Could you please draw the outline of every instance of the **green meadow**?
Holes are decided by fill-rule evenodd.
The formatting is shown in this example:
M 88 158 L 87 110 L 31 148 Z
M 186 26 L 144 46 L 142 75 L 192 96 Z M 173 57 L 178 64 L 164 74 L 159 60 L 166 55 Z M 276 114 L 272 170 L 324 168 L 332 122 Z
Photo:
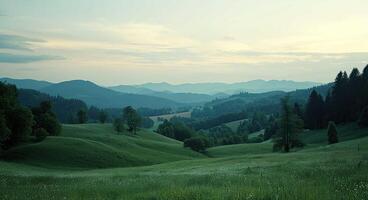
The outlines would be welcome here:
M 183 147 L 182 143 L 157 134 L 148 130 L 140 130 L 136 136 L 126 133 L 117 134 L 110 125 L 88 124 L 84 125 L 63 125 L 62 134 L 58 137 L 49 137 L 40 143 L 24 144 L 12 149 L 6 153 L 5 161 L 0 161 L 0 199 L 264 199 L 368 199 L 368 129 L 360 129 L 354 124 L 338 126 L 340 143 L 327 146 L 326 137 L 326 130 L 307 131 L 300 136 L 307 144 L 304 148 L 288 153 L 272 153 L 272 143 L 268 142 L 253 144 L 229 145 L 209 148 L 205 154 L 197 153 Z

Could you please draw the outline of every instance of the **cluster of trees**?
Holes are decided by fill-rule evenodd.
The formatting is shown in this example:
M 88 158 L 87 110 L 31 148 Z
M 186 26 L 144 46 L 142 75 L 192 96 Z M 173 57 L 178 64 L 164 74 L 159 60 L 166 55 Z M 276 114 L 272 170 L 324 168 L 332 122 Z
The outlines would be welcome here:
M 117 132 L 121 132 L 125 130 L 125 126 L 126 128 L 126 130 L 136 135 L 138 127 L 140 127 L 142 120 L 141 116 L 138 113 L 133 107 L 129 106 L 128 106 L 123 109 L 123 113 L 121 117 L 114 120 L 113 125 L 115 129 Z
M 33 108 L 32 110 L 28 108 L 21 105 L 18 100 L 17 97 L 18 92 L 16 87 L 14 85 L 10 85 L 0 82 L 0 150 L 8 149 L 25 141 L 31 136 L 35 136 L 38 141 L 42 140 L 48 135 L 58 135 L 61 130 L 61 126 L 55 115 L 51 109 L 52 107 L 50 102 L 42 102 L 39 107 Z
M 156 116 L 168 114 L 172 113 L 172 109 L 170 108 L 165 108 L 157 109 L 141 107 L 142 108 L 138 108 L 137 111 L 141 116 L 147 117 L 152 116 Z
M 325 128 L 330 120 L 338 124 L 347 122 L 358 121 L 361 126 L 368 126 L 366 122 L 367 118 L 368 100 L 368 64 L 361 75 L 357 68 L 354 68 L 348 77 L 347 72 L 339 72 L 336 78 L 333 86 L 325 98 L 315 91 L 312 91 L 305 109 L 304 119 L 305 121 L 305 127 L 311 129 L 316 129 Z

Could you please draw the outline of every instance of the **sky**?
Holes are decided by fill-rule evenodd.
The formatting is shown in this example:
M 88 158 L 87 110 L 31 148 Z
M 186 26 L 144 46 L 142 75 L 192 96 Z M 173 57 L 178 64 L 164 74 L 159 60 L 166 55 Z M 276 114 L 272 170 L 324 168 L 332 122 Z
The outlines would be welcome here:
M 90 80 L 103 85 L 136 84 L 148 82 L 190 83 L 203 82 L 239 82 L 257 79 L 329 82 L 334 79 L 338 71 L 343 70 L 351 71 L 353 67 L 361 69 L 368 64 L 368 0 L 192 0 L 33 0 L 0 0 L 0 77 L 27 78 L 57 82 L 76 79 Z

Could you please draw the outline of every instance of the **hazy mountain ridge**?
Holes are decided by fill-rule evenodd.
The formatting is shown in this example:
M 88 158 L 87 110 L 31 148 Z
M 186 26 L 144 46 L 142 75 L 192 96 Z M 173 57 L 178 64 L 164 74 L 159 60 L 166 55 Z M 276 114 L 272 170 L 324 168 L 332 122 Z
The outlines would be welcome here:
M 278 91 L 290 92 L 299 89 L 305 89 L 321 85 L 322 83 L 303 81 L 305 82 L 301 82 L 286 80 L 270 80 L 268 81 L 259 79 L 245 82 L 231 83 L 217 83 L 219 82 L 211 83 L 191 83 L 179 84 L 175 85 L 164 82 L 160 83 L 147 83 L 139 85 L 134 85 L 138 88 L 144 88 L 157 91 L 169 91 L 179 93 L 193 93 L 212 94 L 221 93 L 232 94 L 242 92 L 261 93 L 265 92 Z

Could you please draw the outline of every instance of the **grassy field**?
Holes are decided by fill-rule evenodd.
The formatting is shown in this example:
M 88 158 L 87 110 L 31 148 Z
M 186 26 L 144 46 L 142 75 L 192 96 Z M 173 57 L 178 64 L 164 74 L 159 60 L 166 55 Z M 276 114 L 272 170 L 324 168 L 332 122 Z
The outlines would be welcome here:
M 104 149 L 103 144 L 107 145 L 124 155 L 130 154 L 138 164 L 124 165 L 117 167 L 120 161 L 116 161 L 116 166 L 107 164 L 101 169 L 97 166 L 86 167 L 83 159 L 78 164 L 78 159 L 71 157 L 70 166 L 67 157 L 77 155 L 82 152 L 89 156 L 108 150 L 94 150 L 95 143 L 75 146 L 73 155 L 67 153 L 61 161 L 57 161 L 59 155 L 52 157 L 52 153 L 40 156 L 38 162 L 32 162 L 26 158 L 32 155 L 20 153 L 29 151 L 35 147 L 29 145 L 15 149 L 9 153 L 19 154 L 24 156 L 14 161 L 0 161 L 0 199 L 317 199 L 368 199 L 368 129 L 358 129 L 353 123 L 345 126 L 338 127 L 341 142 L 333 145 L 325 145 L 325 130 L 305 132 L 301 135 L 302 139 L 311 143 L 301 150 L 287 154 L 283 153 L 272 153 L 272 144 L 268 143 L 232 145 L 210 148 L 208 152 L 209 157 L 202 156 L 182 148 L 180 143 L 143 130 L 138 136 L 115 135 L 108 125 L 87 125 L 65 126 L 62 137 L 49 139 L 36 145 L 58 146 L 56 140 L 63 144 L 67 138 L 99 142 L 98 148 Z M 96 159 L 101 159 L 105 162 L 109 162 L 110 157 L 104 159 L 105 154 L 100 154 Z M 137 158 L 145 158 L 146 163 Z M 157 149 L 158 153 L 151 153 Z M 126 159 L 123 163 L 130 162 Z
M 159 125 L 160 124 L 163 122 L 158 120 L 159 118 L 169 120 L 174 117 L 179 117 L 190 118 L 191 116 L 191 112 L 189 111 L 190 112 L 185 112 L 169 114 L 156 116 L 152 116 L 150 117 L 154 122 L 154 126 L 150 129 L 152 130 L 156 130 Z

